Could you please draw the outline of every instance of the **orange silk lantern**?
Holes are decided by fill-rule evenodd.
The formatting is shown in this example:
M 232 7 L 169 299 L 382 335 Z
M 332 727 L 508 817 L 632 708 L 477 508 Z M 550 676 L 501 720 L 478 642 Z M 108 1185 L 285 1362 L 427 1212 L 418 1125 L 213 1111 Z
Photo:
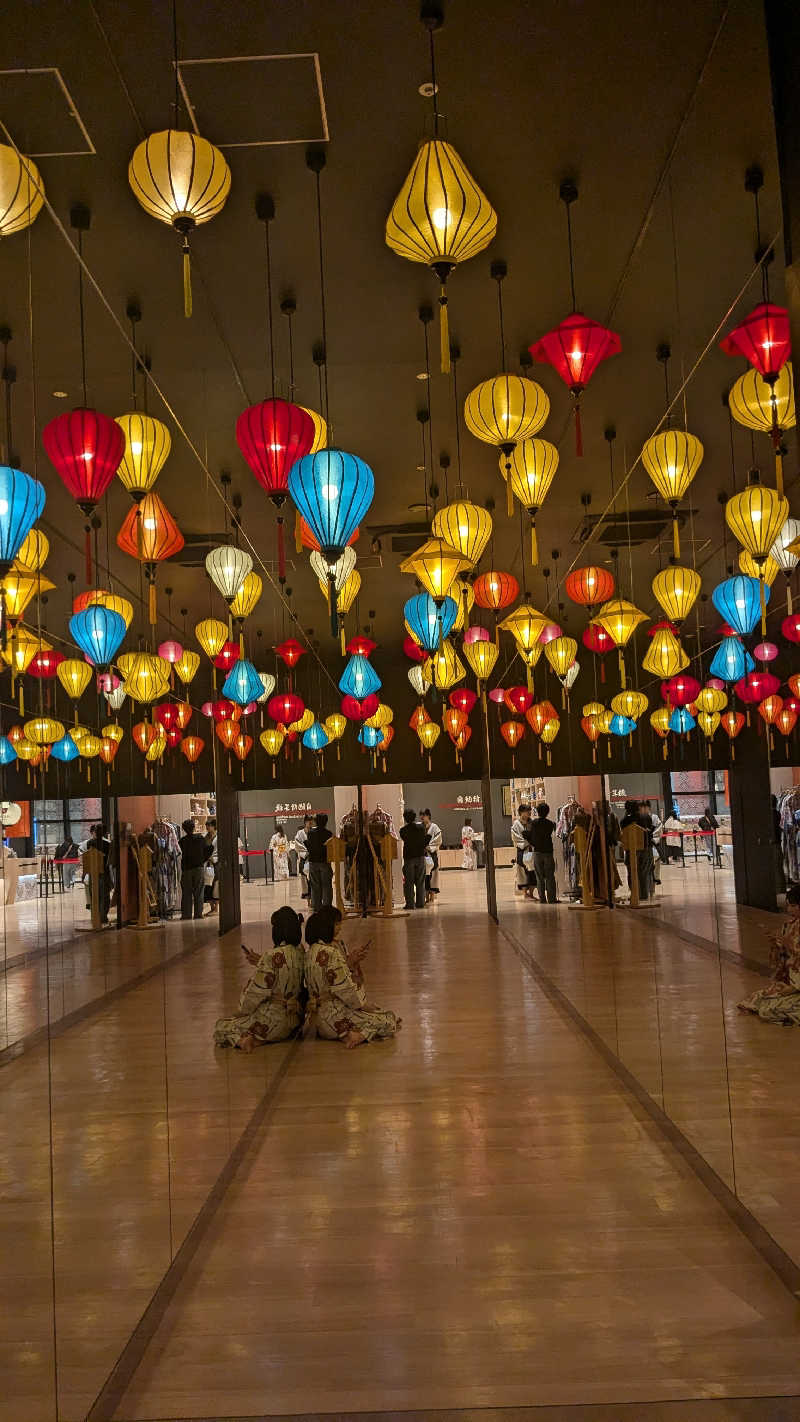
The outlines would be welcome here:
M 558 719 L 558 711 L 548 699 L 530 707 L 525 714 L 528 722 L 535 734 L 541 736 L 542 731 L 547 722 L 554 719 Z
M 132 738 L 142 753 L 146 754 L 152 744 L 155 740 L 158 734 L 158 730 L 157 726 L 147 721 L 143 721 L 134 725 L 131 732 Z
M 184 547 L 184 538 L 174 519 L 158 494 L 151 490 L 140 502 L 132 505 L 117 535 L 117 544 L 122 550 L 142 562 L 149 587 L 149 618 L 151 625 L 155 625 L 157 615 L 155 582 L 158 563 L 169 558 Z
M 491 570 L 480 575 L 473 584 L 475 602 L 479 607 L 497 612 L 512 604 L 519 594 L 519 584 L 515 577 L 509 573 L 495 570 Z

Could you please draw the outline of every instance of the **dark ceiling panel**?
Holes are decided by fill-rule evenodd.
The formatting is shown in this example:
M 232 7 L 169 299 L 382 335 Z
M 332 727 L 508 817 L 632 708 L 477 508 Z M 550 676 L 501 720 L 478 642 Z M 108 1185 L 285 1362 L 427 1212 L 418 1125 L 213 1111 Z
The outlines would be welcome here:
M 198 131 L 211 138 L 219 147 L 275 145 L 325 141 L 327 137 L 322 82 L 315 55 L 288 54 L 185 61 L 179 65 L 184 87 Z

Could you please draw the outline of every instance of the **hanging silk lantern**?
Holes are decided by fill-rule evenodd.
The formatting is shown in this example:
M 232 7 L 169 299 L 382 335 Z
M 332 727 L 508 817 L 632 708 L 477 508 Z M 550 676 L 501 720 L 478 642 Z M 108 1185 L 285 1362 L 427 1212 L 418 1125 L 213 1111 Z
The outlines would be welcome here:
M 267 712 L 271 719 L 285 726 L 301 717 L 305 708 L 305 704 L 300 696 L 291 692 L 282 692 L 270 698 L 267 705 Z
M 529 604 L 519 604 L 499 625 L 501 629 L 507 631 L 512 635 L 520 650 L 526 653 L 531 652 L 537 646 L 539 637 L 548 619 Z
M 445 506 L 434 515 L 431 526 L 432 535 L 458 551 L 473 566 L 479 561 L 492 535 L 492 517 L 486 509 L 468 501 L 458 501 Z
M 54 743 L 51 747 L 51 755 L 57 760 L 63 763 L 69 763 L 79 758 L 79 750 L 70 734 L 65 734 L 62 738 Z
M 71 496 L 88 520 L 111 483 L 125 451 L 125 435 L 113 419 L 93 409 L 79 408 L 58 416 L 47 424 L 42 431 L 42 440 L 49 459 Z M 90 531 L 86 530 L 86 564 L 87 582 L 91 582 L 91 558 Z
M 710 742 L 720 725 L 721 719 L 719 712 L 711 712 L 700 709 L 697 714 L 697 726 L 705 738 Z
M 490 640 L 490 635 L 487 629 L 477 624 L 474 624 L 465 630 L 463 640 L 465 645 L 469 645 L 472 643 L 482 641 L 486 642 Z
M 343 695 L 349 695 L 360 701 L 379 690 L 382 682 L 366 657 L 354 655 L 349 660 L 338 682 L 338 686 Z
M 337 562 L 371 504 L 374 496 L 374 476 L 369 466 L 358 457 L 340 450 L 326 448 L 303 457 L 291 468 L 288 478 L 289 492 L 299 512 L 308 524 L 319 545 L 319 549 L 326 562 L 330 582 Z M 331 631 L 336 634 L 335 594 L 331 593 Z
M 231 603 L 230 608 L 233 617 L 241 622 L 251 615 L 262 595 L 263 587 L 263 580 L 259 574 L 251 570 L 245 577 Z
M 629 689 L 615 696 L 611 702 L 611 708 L 617 714 L 637 723 L 648 707 L 648 697 L 640 691 Z
M 305 653 L 305 650 L 297 640 L 289 638 L 274 648 L 276 653 L 290 670 L 294 668 Z
M 249 754 L 253 744 L 253 738 L 242 731 L 239 731 L 234 739 L 232 746 L 233 751 L 239 761 L 243 763 Z
M 227 641 L 227 630 L 226 624 L 217 619 L 209 618 L 198 623 L 195 628 L 195 635 L 199 644 L 208 657 L 213 661 Z
M 458 574 L 471 566 L 469 561 L 460 553 L 438 538 L 431 538 L 400 564 L 400 571 L 413 576 L 419 581 L 425 591 L 437 602 L 447 597 Z
M 151 216 L 173 228 L 182 239 L 183 267 L 184 315 L 189 318 L 192 313 L 189 236 L 197 226 L 206 223 L 219 213 L 227 200 L 231 184 L 230 168 L 220 150 L 199 135 L 188 131 L 168 129 L 152 133 L 136 147 L 129 163 L 128 179 L 132 192 L 143 209 Z
M 475 601 L 479 607 L 497 612 L 512 604 L 519 594 L 519 583 L 512 574 L 500 571 L 491 570 L 477 577 L 473 585 Z
M 721 718 L 721 723 L 723 728 L 731 741 L 731 755 L 735 760 L 735 749 L 733 745 L 734 740 L 745 726 L 746 720 L 744 713 L 730 710 L 724 713 Z
M 565 677 L 574 660 L 577 650 L 577 641 L 570 637 L 561 635 L 549 641 L 545 646 L 544 651 L 546 659 L 559 677 Z
M 315 720 L 314 713 L 307 706 L 300 717 L 295 721 L 288 724 L 286 728 L 289 735 L 301 735 L 313 725 Z
M 467 723 L 467 717 L 464 712 L 453 706 L 449 706 L 444 712 L 442 718 L 443 727 L 452 740 L 456 739 Z
M 86 661 L 75 659 L 67 659 L 59 664 L 57 671 L 58 678 L 68 697 L 77 702 L 86 690 L 92 677 L 92 670 Z
M 317 433 L 310 413 L 302 407 L 282 399 L 271 398 L 242 411 L 237 421 L 236 437 L 239 448 L 257 480 L 277 509 L 282 506 L 289 490 L 289 471 L 298 460 L 311 453 Z
M 576 310 L 571 315 L 528 348 L 533 359 L 550 365 L 565 383 L 573 396 L 576 432 L 576 454 L 582 456 L 583 448 L 580 414 L 580 396 L 597 368 L 602 361 L 620 352 L 622 342 L 617 334 Z
M 694 478 L 702 462 L 704 451 L 702 443 L 693 435 L 679 429 L 667 428 L 646 441 L 641 453 L 642 464 L 660 496 L 671 507 L 673 518 L 673 555 L 677 563 L 680 558 L 680 545 L 677 508 Z
M 34 162 L 17 151 L 16 147 L 6 144 L 0 144 L 0 238 L 4 238 L 27 228 L 32 224 L 42 207 L 45 195 L 44 185 L 38 168 Z
M 153 713 L 155 721 L 162 726 L 165 730 L 169 730 L 177 724 L 178 713 L 176 703 L 171 702 L 167 702 L 154 707 Z
M 153 487 L 171 450 L 171 438 L 169 430 L 163 422 L 140 410 L 116 417 L 116 422 L 122 431 L 125 441 L 124 452 L 116 472 L 121 482 L 135 502 L 139 502 Z
M 668 754 L 666 739 L 670 732 L 670 724 L 671 712 L 668 707 L 660 707 L 652 712 L 650 718 L 650 723 L 653 730 L 663 741 L 663 757 L 666 761 Z
M 215 734 L 225 748 L 230 751 L 240 731 L 238 720 L 227 718 L 215 723 Z
M 788 310 L 768 302 L 762 302 L 736 327 L 720 343 L 721 349 L 728 355 L 743 356 L 769 385 L 775 382 L 781 369 L 791 355 L 791 346 Z
M 561 723 L 559 717 L 549 719 L 542 728 L 541 739 L 546 745 L 552 744 L 559 732 Z M 548 764 L 550 764 L 549 751 L 548 753 Z
M 780 571 L 780 566 L 770 551 L 760 567 L 747 549 L 740 549 L 738 561 L 740 571 L 749 577 L 762 578 L 767 586 L 772 587 Z
M 322 724 L 330 741 L 337 740 L 341 738 L 347 727 L 347 718 L 339 712 L 335 712 L 327 716 Z
M 141 499 L 129 510 L 117 535 L 116 541 L 122 551 L 135 558 L 142 564 L 149 587 L 149 619 L 154 627 L 157 619 L 156 586 L 157 565 L 178 553 L 184 546 L 184 538 L 174 519 L 158 494 L 152 491 L 142 495 Z
M 748 636 L 759 619 L 761 594 L 759 580 L 739 574 L 725 580 L 716 587 L 712 593 L 712 601 L 716 609 L 737 636 Z M 765 601 L 769 601 L 770 591 L 768 587 L 764 589 Z
M 501 464 L 501 471 L 508 480 L 508 487 L 529 514 L 531 532 L 531 562 L 534 567 L 538 565 L 538 547 L 536 531 L 536 516 L 549 490 L 558 467 L 559 455 L 556 446 L 544 439 L 528 438 L 516 446 L 509 460 Z
M 71 617 L 68 624 L 71 636 L 92 666 L 107 666 L 114 657 L 125 636 L 126 630 L 123 618 L 117 613 L 97 604 L 93 604 Z
M 408 658 L 417 663 L 420 663 L 427 659 L 428 654 L 425 650 L 415 639 L 414 635 L 410 631 L 404 639 L 403 646 L 403 652 Z M 408 627 L 408 620 L 406 617 L 406 624 Z
M 195 652 L 185 648 L 180 657 L 174 664 L 175 671 L 181 681 L 185 685 L 189 685 L 198 671 L 200 663 L 200 656 Z M 163 655 L 160 648 L 159 655 Z
M 23 472 L 6 465 L 0 465 L 0 576 L 8 575 L 12 564 L 32 530 L 33 525 L 42 513 L 45 502 L 45 491 L 42 484 Z
M 582 635 L 582 642 L 588 649 L 601 658 L 613 648 L 614 644 L 606 629 L 594 621 L 589 623 Z M 600 675 L 601 682 L 605 682 L 605 667 L 601 660 Z
M 2 594 L 6 615 L 11 622 L 18 620 L 22 615 L 34 596 L 38 596 L 54 589 L 56 585 L 40 574 L 26 574 L 12 570 L 2 580 Z
M 701 579 L 699 574 L 691 568 L 674 565 L 669 565 L 654 576 L 652 583 L 652 592 L 659 604 L 673 622 L 680 623 L 684 621 L 697 599 L 701 586 Z
M 184 652 L 182 645 L 173 639 L 162 641 L 158 648 L 158 655 L 174 667 L 182 659 Z
M 495 642 L 480 640 L 464 645 L 462 649 L 464 658 L 479 683 L 485 682 L 492 673 L 499 655 L 499 651 Z
M 763 670 L 756 670 L 748 674 L 735 684 L 735 692 L 739 699 L 746 705 L 754 704 L 774 696 L 778 693 L 780 686 L 780 680 L 767 671 Z
M 773 725 L 777 718 L 783 707 L 783 701 L 780 695 L 774 694 L 767 697 L 760 702 L 758 709 L 760 714 L 767 725 Z
M 531 728 L 537 736 L 541 736 L 542 729 L 547 722 L 557 718 L 558 714 L 556 709 L 548 699 L 527 708 L 525 713 L 526 719 Z
M 263 686 L 259 676 L 253 664 L 249 661 L 240 659 L 235 662 L 228 675 L 222 688 L 223 696 L 228 698 L 239 706 L 245 706 L 252 700 L 254 701 L 263 690 Z
M 125 693 L 133 700 L 143 704 L 149 704 L 165 695 L 169 689 L 169 664 L 156 655 L 143 651 L 124 654 L 117 658 L 117 664 L 123 676 Z
M 65 734 L 65 727 L 61 722 L 46 716 L 40 716 L 26 722 L 24 726 L 24 736 L 32 743 L 38 745 L 49 745 L 61 739 Z
M 252 558 L 246 551 L 234 545 L 222 545 L 215 548 L 206 556 L 205 565 L 207 574 L 230 607 L 246 577 L 252 570 Z
M 515 715 L 524 716 L 533 703 L 534 699 L 533 693 L 527 687 L 515 686 L 505 690 L 504 696 L 506 707 Z
M 596 764 L 596 744 L 602 732 L 597 717 L 593 715 L 581 717 L 581 729 L 592 745 L 592 759 Z
M 569 572 L 564 581 L 564 589 L 570 600 L 578 605 L 592 609 L 612 599 L 615 588 L 614 575 L 605 568 L 595 565 L 588 565 Z
M 781 634 L 788 640 L 792 642 L 800 642 L 800 615 L 793 614 L 783 619 L 781 626 Z
M 312 725 L 304 732 L 302 738 L 303 744 L 306 748 L 316 752 L 321 752 L 329 743 L 329 738 L 322 724 L 314 720 Z
M 377 710 L 380 701 L 376 692 L 360 700 L 348 694 L 342 697 L 341 711 L 349 721 L 362 722 L 368 720 Z
M 158 735 L 158 726 L 146 721 L 135 723 L 131 730 L 131 735 L 134 742 L 144 755 Z
M 356 634 L 345 647 L 345 652 L 350 655 L 356 655 L 368 657 L 376 650 L 377 644 L 367 636 L 363 634 Z
M 113 762 L 119 747 L 117 741 L 111 738 L 103 737 L 100 740 L 99 753 L 100 758 L 109 768 Z
M 425 682 L 441 691 L 448 690 L 465 677 L 465 668 L 450 642 L 446 638 L 441 645 L 423 665 L 422 669 Z
M 271 728 L 261 732 L 259 739 L 262 746 L 272 760 L 272 779 L 276 778 L 277 773 L 275 761 L 281 750 L 285 739 L 285 732 L 279 728 Z
M 620 675 L 622 688 L 626 688 L 626 676 L 623 650 L 639 625 L 646 620 L 645 614 L 629 602 L 621 598 L 615 598 L 602 605 L 594 619 L 595 623 L 602 627 L 618 650 Z
M 437 601 L 431 594 L 426 592 L 409 599 L 404 606 L 404 619 L 420 646 L 427 652 L 434 652 L 443 640 L 449 636 L 455 622 L 458 610 L 457 604 L 449 595 Z
M 694 729 L 696 723 L 695 719 L 684 706 L 673 710 L 670 716 L 669 725 L 670 730 L 677 734 L 687 734 Z
M 337 598 L 355 568 L 357 559 L 355 550 L 349 545 L 344 549 L 331 568 L 321 552 L 312 552 L 309 559 L 311 567 L 324 589 L 329 595 L 332 584 Z
M 520 442 L 528 440 L 544 426 L 550 412 L 550 402 L 545 392 L 537 382 L 508 373 L 504 373 L 481 383 L 470 392 L 464 403 L 464 416 L 467 427 L 474 436 L 483 442 L 494 446 L 501 451 L 500 468 L 504 477 L 508 477 L 511 459 Z
M 728 701 L 727 695 L 719 689 L 705 685 L 699 692 L 695 698 L 695 705 L 699 711 L 711 714 L 722 712 L 726 708 Z
M 782 442 L 784 431 L 794 427 L 796 420 L 792 365 L 788 359 L 773 381 L 767 380 L 752 367 L 735 382 L 728 396 L 728 404 L 731 415 L 740 424 L 752 430 L 758 430 L 770 434 L 775 452 L 776 466 L 776 488 L 783 493 L 782 462 L 783 455 Z
M 450 347 L 446 283 L 457 264 L 476 255 L 490 243 L 496 232 L 497 216 L 488 199 L 474 180 L 454 147 L 438 137 L 438 127 L 435 120 L 435 136 L 420 145 L 416 158 L 393 204 L 386 221 L 385 238 L 387 245 L 406 260 L 427 265 L 435 272 L 440 284 L 440 348 L 442 373 L 450 373 Z
M 110 723 L 102 727 L 102 738 L 114 740 L 118 745 L 124 739 L 124 732 L 122 727 L 115 723 Z
M 725 505 L 725 520 L 739 542 L 751 555 L 758 567 L 762 568 L 766 561 L 770 550 L 784 525 L 789 513 L 788 501 L 774 490 L 754 481 L 742 492 L 731 497 Z
M 661 693 L 663 700 L 673 707 L 684 707 L 693 703 L 701 688 L 700 682 L 692 676 L 682 673 L 661 684 Z
M 422 704 L 414 709 L 409 720 L 409 728 L 415 731 L 419 731 L 419 727 L 432 719 L 426 709 Z
M 525 728 L 522 722 L 511 720 L 500 724 L 500 732 L 507 745 L 513 750 L 519 743 L 524 734 Z
M 133 619 L 133 605 L 128 599 L 104 590 L 91 590 L 84 595 L 86 601 L 81 605 L 88 606 L 95 604 L 105 607 L 121 616 L 128 630 Z M 73 612 L 81 610 L 77 605 L 73 605 Z
M 59 666 L 66 660 L 63 653 L 50 649 L 37 652 L 32 659 L 28 670 L 30 675 L 46 680 L 53 679 L 57 674 Z
M 147 762 L 154 763 L 162 758 L 168 744 L 167 735 L 163 730 L 159 728 L 155 737 L 145 753 L 145 758 Z
M 434 721 L 428 720 L 420 723 L 417 727 L 417 734 L 420 741 L 421 753 L 423 752 L 423 748 L 428 751 L 428 769 L 431 770 L 431 757 L 430 752 L 438 740 L 441 733 L 441 727 Z
M 794 730 L 798 719 L 796 710 L 788 708 L 785 703 L 783 707 L 778 713 L 775 719 L 774 723 L 779 731 L 786 737 L 790 736 Z M 787 759 L 788 757 L 788 744 L 787 746 Z
M 450 704 L 463 712 L 468 716 L 476 704 L 477 698 L 476 694 L 467 688 L 456 688 L 450 692 L 449 697 Z
M 23 540 L 13 560 L 13 568 L 22 573 L 34 574 L 42 570 L 49 554 L 50 545 L 47 536 L 38 529 L 33 528 Z M 80 610 L 73 607 L 73 611 Z
M 661 679 L 669 678 L 689 665 L 689 659 L 675 634 L 667 625 L 661 628 L 653 634 L 648 650 L 642 661 L 642 668 Z

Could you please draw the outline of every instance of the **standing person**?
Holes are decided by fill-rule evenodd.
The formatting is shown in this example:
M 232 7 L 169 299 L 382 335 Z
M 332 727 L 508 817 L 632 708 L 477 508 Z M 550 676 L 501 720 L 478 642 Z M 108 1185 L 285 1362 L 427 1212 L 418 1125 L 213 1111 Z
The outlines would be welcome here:
M 677 805 L 673 805 L 671 812 L 665 821 L 663 826 L 666 845 L 667 860 L 680 860 L 682 856 L 683 826 Z
M 516 852 L 515 887 L 516 891 L 524 891 L 526 897 L 531 897 L 535 876 L 525 865 L 524 858 L 531 850 L 530 836 L 532 832 L 531 807 L 528 803 L 520 803 L 516 817 L 512 822 L 510 833 L 513 846 Z
M 711 834 L 709 853 L 709 860 L 714 856 L 717 867 L 723 867 L 720 847 L 717 838 L 717 832 L 719 828 L 719 823 L 711 807 L 706 805 L 703 816 L 698 821 L 698 829 Z
M 438 852 L 442 845 L 443 838 L 441 829 L 432 819 L 430 808 L 422 810 L 421 821 L 428 833 L 428 853 L 432 861 L 432 868 L 425 881 L 427 902 L 433 902 L 435 897 L 439 892 L 439 865 Z
M 641 808 L 637 802 L 629 800 L 625 802 L 625 813 L 621 822 L 622 832 L 631 824 L 638 824 L 644 833 L 644 847 L 636 852 L 636 863 L 632 866 L 630 853 L 625 850 L 625 862 L 628 874 L 629 893 L 631 890 L 633 872 L 637 874 L 640 901 L 645 901 L 649 896 L 651 873 L 647 865 L 648 856 L 652 865 L 652 853 L 648 840 L 648 826 L 643 823 Z
M 182 822 L 183 834 L 179 841 L 181 853 L 181 919 L 186 920 L 203 918 L 204 867 L 211 850 L 205 837 L 196 831 L 192 820 L 188 818 Z
M 399 831 L 403 846 L 403 879 L 405 902 L 405 909 L 410 910 L 424 908 L 426 903 L 425 882 L 425 855 L 429 840 L 429 831 L 424 825 L 417 822 L 415 810 L 409 808 L 404 811 L 404 824 Z
M 103 924 L 107 926 L 109 921 L 108 917 L 109 913 L 112 884 L 112 873 L 111 864 L 112 846 L 105 825 L 97 823 L 93 828 L 93 837 L 90 842 L 90 846 L 98 850 L 103 855 L 103 867 L 101 872 L 99 885 L 101 920 Z
M 654 836 L 654 822 L 649 801 L 639 802 L 639 822 L 645 832 L 645 847 L 646 853 L 640 863 L 640 873 L 644 872 L 644 882 L 646 886 L 646 892 L 644 896 L 650 898 L 654 897 L 654 888 L 656 880 L 655 867 Z
M 288 856 L 289 844 L 282 824 L 276 824 L 274 833 L 270 840 L 269 847 L 272 855 L 273 871 L 273 881 L 287 881 L 289 877 L 289 861 Z
M 314 827 L 307 832 L 306 843 L 308 863 L 310 897 L 312 912 L 332 904 L 332 868 L 327 859 L 326 845 L 332 837 L 331 832 L 327 829 L 328 815 L 320 811 L 315 817 Z
M 309 997 L 308 1006 L 308 1020 L 315 1023 L 317 1035 L 328 1040 L 339 1040 L 349 1048 L 380 1038 L 393 1037 L 401 1026 L 401 1019 L 393 1012 L 367 1003 L 362 970 L 360 964 L 368 949 L 369 942 L 349 951 L 339 936 L 342 915 L 338 909 L 328 906 L 310 916 L 306 928 L 306 980 Z
M 313 818 L 309 815 L 305 815 L 301 826 L 295 833 L 294 842 L 298 857 L 298 876 L 300 880 L 302 899 L 308 899 L 309 891 L 307 845 L 307 836 L 313 825 Z
M 531 838 L 534 870 L 540 902 L 547 902 L 553 904 L 558 903 L 555 875 L 555 863 L 552 838 L 556 828 L 555 823 L 549 819 L 549 805 L 545 802 L 537 804 L 536 811 L 537 817 L 532 826 Z
M 476 858 L 473 843 L 475 836 L 475 832 L 472 826 L 471 818 L 467 816 L 464 821 L 461 833 L 462 855 L 462 869 L 469 870 L 474 870 L 476 866 Z
M 236 1015 L 217 1020 L 214 1035 L 215 1046 L 232 1046 L 248 1053 L 257 1045 L 285 1040 L 294 1034 L 301 1026 L 303 1002 L 304 954 L 302 943 L 302 916 L 286 905 L 272 913 L 271 922 L 273 945 L 260 956 L 242 945 L 242 950 L 248 962 L 254 965 L 256 971 L 243 989 Z
M 206 821 L 206 844 L 209 851 L 204 872 L 205 887 L 204 892 L 204 899 L 209 905 L 209 916 L 219 911 L 218 847 L 216 818 L 212 817 Z

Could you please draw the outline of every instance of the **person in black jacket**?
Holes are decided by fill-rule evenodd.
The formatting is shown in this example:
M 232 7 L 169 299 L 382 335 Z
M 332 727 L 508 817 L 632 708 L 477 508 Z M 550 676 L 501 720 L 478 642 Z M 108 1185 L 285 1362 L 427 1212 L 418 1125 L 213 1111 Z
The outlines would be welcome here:
M 400 837 L 403 843 L 403 875 L 405 906 L 408 910 L 424 908 L 426 903 L 425 882 L 425 852 L 431 836 L 425 826 L 416 821 L 416 812 L 412 809 L 405 809 L 404 814 L 404 824 L 400 831 Z
M 204 836 L 196 832 L 192 819 L 186 819 L 182 824 L 183 833 L 179 841 L 182 856 L 181 869 L 181 918 L 187 920 L 193 918 L 198 919 L 203 917 L 204 888 L 204 866 L 211 853 L 211 849 Z
M 332 868 L 327 857 L 327 842 L 333 837 L 327 827 L 328 815 L 321 812 L 315 816 L 315 826 L 307 832 L 306 841 L 309 887 L 311 908 L 313 912 L 332 904 Z
M 549 805 L 543 802 L 536 805 L 536 819 L 532 824 L 530 832 L 530 840 L 533 850 L 533 863 L 539 897 L 539 902 L 558 903 L 555 876 L 555 863 L 552 838 L 556 828 L 555 823 L 549 819 Z

